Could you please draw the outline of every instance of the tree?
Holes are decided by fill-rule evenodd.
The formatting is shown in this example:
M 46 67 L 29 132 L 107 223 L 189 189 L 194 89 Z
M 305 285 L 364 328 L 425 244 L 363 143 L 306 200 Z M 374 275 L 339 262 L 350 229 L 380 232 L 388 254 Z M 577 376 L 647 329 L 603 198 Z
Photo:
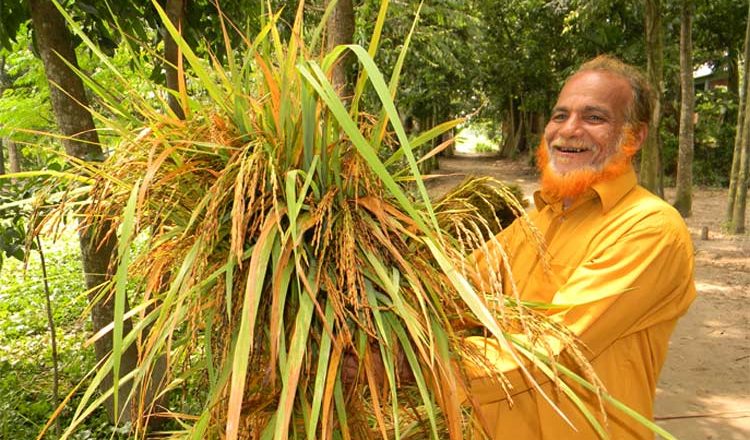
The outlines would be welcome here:
M 696 65 L 709 64 L 716 72 L 726 69 L 728 76 L 727 89 L 735 98 L 739 97 L 739 60 L 743 47 L 745 24 L 746 0 L 712 0 L 695 2 L 693 18 L 694 59 Z M 733 120 L 736 116 L 733 108 L 729 108 L 728 115 Z
M 545 116 L 554 101 L 554 91 L 558 88 L 564 69 L 573 64 L 566 49 L 557 50 L 565 44 L 555 45 L 552 40 L 566 34 L 564 22 L 568 9 L 558 9 L 547 2 L 535 0 L 522 2 L 496 0 L 481 4 L 482 15 L 487 27 L 484 61 L 479 64 L 480 80 L 491 102 L 485 114 L 501 118 L 502 135 L 501 156 L 511 157 L 519 152 L 528 151 L 535 146 L 536 140 L 532 135 L 540 135 L 543 129 Z
M 691 216 L 692 198 L 692 168 L 694 145 L 694 95 L 692 49 L 692 17 L 694 4 L 692 0 L 683 0 L 681 6 L 680 58 L 680 73 L 681 95 L 680 118 L 679 153 L 677 173 L 677 182 L 676 199 L 674 205 L 684 218 Z
M 421 5 L 413 2 L 394 2 L 389 5 L 392 15 L 385 21 L 376 60 L 383 69 L 386 77 L 391 77 L 408 35 L 411 37 L 399 79 L 399 91 L 398 106 L 400 117 L 409 132 L 426 131 L 438 124 L 474 112 L 482 101 L 481 83 L 478 68 L 481 64 L 477 56 L 478 46 L 483 40 L 478 11 L 474 2 L 457 2 L 453 0 L 435 0 Z M 382 3 L 378 0 L 367 0 L 357 8 L 355 35 L 355 43 L 367 45 Z M 449 148 L 451 135 L 446 133 L 442 139 L 423 144 L 414 152 L 421 159 L 439 145 Z M 376 95 L 366 87 L 364 98 L 366 107 L 378 110 L 379 104 Z M 424 173 L 437 167 L 437 156 L 432 156 L 420 162 L 420 168 Z M 418 11 L 418 21 L 412 32 Z
M 727 75 L 727 87 L 709 88 L 696 87 L 695 111 L 699 115 L 694 130 L 694 153 L 693 170 L 694 184 L 727 185 L 730 180 L 733 148 L 735 144 L 741 82 L 740 71 L 742 67 L 742 57 L 746 23 L 747 0 L 694 1 L 692 36 L 693 42 L 693 66 L 707 66 L 717 75 Z M 727 220 L 731 219 L 732 208 L 730 206 L 725 215 Z M 679 76 L 668 74 L 667 78 Z
M 6 59 L 5 55 L 0 58 L 0 97 L 2 97 L 4 90 L 7 86 L 7 82 L 5 70 Z M 5 174 L 5 162 L 4 155 L 2 138 L 0 138 L 0 175 Z
M 166 85 L 168 89 L 175 93 L 170 93 L 168 97 L 169 107 L 180 120 L 185 118 L 183 106 L 179 98 L 180 89 L 178 68 L 181 66 L 180 53 L 177 43 L 167 31 L 163 36 L 164 42 L 164 55 L 166 63 Z M 165 11 L 173 25 L 182 33 L 182 29 L 185 21 L 185 0 L 167 0 Z
M 77 68 L 77 60 L 70 33 L 61 14 L 50 0 L 29 0 L 31 18 L 38 50 L 43 63 L 49 84 L 52 107 L 60 132 L 67 137 L 63 141 L 67 155 L 86 161 L 102 161 L 104 156 L 91 115 L 86 108 L 87 100 L 82 81 L 70 67 Z M 110 229 L 103 224 L 96 228 L 91 227 L 80 230 L 79 235 L 84 274 L 90 300 L 94 305 L 92 309 L 93 329 L 95 333 L 114 321 L 114 304 L 101 289 L 107 279 L 111 260 L 116 246 L 116 238 L 112 235 L 104 235 Z M 130 371 L 136 366 L 137 354 L 134 345 L 122 356 L 121 375 Z M 97 359 L 103 359 L 112 349 L 111 335 L 96 339 L 95 350 Z M 112 398 L 105 406 L 111 419 L 128 420 L 129 410 L 118 415 Z M 112 389 L 113 383 L 111 374 L 102 383 L 102 390 Z M 123 331 L 127 334 L 133 326 L 128 319 L 124 324 Z M 128 396 L 129 386 L 122 386 L 119 393 Z
M 329 5 L 331 1 L 336 1 L 334 8 L 327 21 L 327 48 L 329 52 L 337 45 L 352 44 L 355 27 L 355 18 L 352 0 L 329 0 L 325 2 Z M 352 94 L 352 87 L 350 81 L 347 80 L 349 70 L 354 59 L 350 54 L 345 54 L 338 61 L 333 70 L 332 83 L 341 97 L 348 97 Z
M 18 149 L 18 145 L 14 141 L 9 138 L 5 138 L 4 143 L 8 149 L 8 157 L 9 169 L 10 173 L 17 173 L 21 171 L 21 155 Z
M 482 115 L 498 119 L 496 125 L 502 127 L 504 153 L 511 156 L 533 146 L 543 130 L 547 114 L 563 81 L 583 62 L 603 53 L 615 55 L 632 64 L 644 64 L 642 35 L 644 22 L 642 11 L 635 2 L 624 0 L 605 0 L 594 2 L 587 0 L 548 1 L 538 0 L 511 1 L 507 0 L 488 0 L 477 4 L 482 12 L 480 25 L 485 31 L 481 36 L 482 54 L 471 80 L 479 83 L 482 91 L 490 100 Z
M 661 136 L 659 131 L 662 111 L 661 102 L 664 90 L 663 73 L 663 45 L 661 15 L 661 0 L 645 0 L 645 11 L 644 15 L 647 63 L 647 74 L 656 96 L 653 114 L 649 128 L 649 133 L 641 153 L 641 162 L 640 173 L 641 185 L 663 198 L 663 175 L 661 161 Z
M 750 11 L 749 9 L 746 30 L 744 48 L 744 60 L 742 88 L 738 98 L 739 104 L 735 138 L 728 196 L 726 218 L 731 232 L 739 233 L 735 222 L 739 219 L 735 216 L 741 216 L 744 230 L 744 199 L 742 202 L 743 206 L 742 210 L 737 209 L 736 205 L 740 198 L 741 188 L 743 180 L 741 176 L 741 170 L 742 166 L 747 160 L 748 153 L 743 159 L 743 151 L 747 150 L 748 137 L 746 131 L 747 125 L 744 123 L 747 116 L 748 91 L 750 87 L 747 74 L 750 72 Z
M 744 88 L 744 96 L 741 100 L 741 109 L 739 113 L 742 117 L 738 118 L 737 137 L 740 141 L 735 143 L 735 148 L 733 162 L 733 170 L 736 162 L 738 170 L 735 181 L 736 194 L 733 199 L 732 216 L 729 225 L 730 232 L 737 234 L 745 233 L 745 215 L 748 186 L 748 180 L 750 173 L 750 100 L 750 81 L 747 76 L 750 72 L 750 3 L 748 9 L 748 22 L 746 28 L 744 78 L 743 82 Z

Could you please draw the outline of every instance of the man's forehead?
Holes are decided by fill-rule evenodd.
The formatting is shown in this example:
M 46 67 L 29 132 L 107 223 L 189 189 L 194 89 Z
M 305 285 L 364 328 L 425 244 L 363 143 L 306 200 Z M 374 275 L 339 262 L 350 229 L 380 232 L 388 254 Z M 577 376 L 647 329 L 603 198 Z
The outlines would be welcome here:
M 587 70 L 575 74 L 568 79 L 560 93 L 555 108 L 566 108 L 570 110 L 574 105 L 578 111 L 587 108 L 592 109 L 597 108 L 609 111 L 619 111 L 630 105 L 632 98 L 632 90 L 628 80 L 617 74 L 605 71 L 595 70 Z

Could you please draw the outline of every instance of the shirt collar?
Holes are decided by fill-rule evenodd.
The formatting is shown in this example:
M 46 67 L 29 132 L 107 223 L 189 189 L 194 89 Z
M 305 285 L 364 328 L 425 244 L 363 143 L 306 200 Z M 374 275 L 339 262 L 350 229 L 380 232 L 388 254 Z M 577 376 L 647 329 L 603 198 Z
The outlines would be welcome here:
M 600 199 L 603 213 L 607 212 L 629 192 L 636 186 L 637 180 L 634 169 L 631 166 L 625 173 L 613 179 L 607 181 L 595 183 L 591 189 L 579 197 L 579 198 L 573 205 L 577 205 L 584 200 L 596 195 Z M 562 201 L 549 200 L 541 191 L 534 192 L 534 200 L 537 210 L 541 211 L 545 207 L 549 205 L 554 211 L 558 211 L 562 210 Z
M 603 213 L 607 212 L 613 207 L 629 192 L 636 186 L 637 180 L 634 169 L 630 166 L 625 173 L 609 181 L 596 183 L 592 187 L 598 195 L 601 201 Z

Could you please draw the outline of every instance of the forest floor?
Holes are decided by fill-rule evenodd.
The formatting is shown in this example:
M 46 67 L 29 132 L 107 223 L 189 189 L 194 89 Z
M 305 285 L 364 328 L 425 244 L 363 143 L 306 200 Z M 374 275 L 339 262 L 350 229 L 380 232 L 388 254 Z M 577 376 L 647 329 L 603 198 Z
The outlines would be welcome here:
M 697 298 L 685 316 L 679 321 L 670 343 L 669 354 L 658 384 L 655 413 L 658 423 L 680 440 L 742 440 L 750 438 L 750 297 L 750 236 L 729 236 L 722 231 L 727 195 L 726 189 L 694 188 L 693 215 L 686 220 L 695 248 Z M 537 188 L 537 174 L 534 168 L 522 162 L 498 159 L 484 155 L 457 155 L 450 159 L 440 158 L 440 169 L 433 172 L 442 176 L 427 181 L 428 189 L 432 195 L 442 194 L 459 183 L 468 175 L 484 176 L 488 175 L 520 186 L 528 200 Z M 675 188 L 666 188 L 666 200 L 673 200 Z M 708 227 L 709 235 L 708 240 L 701 240 L 701 229 Z

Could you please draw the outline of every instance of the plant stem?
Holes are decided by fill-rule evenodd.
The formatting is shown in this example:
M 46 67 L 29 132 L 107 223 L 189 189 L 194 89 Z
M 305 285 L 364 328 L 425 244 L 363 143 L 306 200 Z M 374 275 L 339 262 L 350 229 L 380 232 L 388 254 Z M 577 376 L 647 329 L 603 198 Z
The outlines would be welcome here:
M 56 334 L 52 310 L 50 288 L 49 290 L 48 278 L 45 259 L 40 238 L 36 236 L 36 241 L 41 263 L 44 289 L 46 300 L 46 306 L 48 326 L 51 338 L 51 343 L 53 370 L 53 407 L 57 407 L 59 400 L 59 372 L 58 365 L 59 361 L 58 356 L 56 340 Z M 59 420 L 56 418 L 54 430 L 57 437 L 59 437 Z

